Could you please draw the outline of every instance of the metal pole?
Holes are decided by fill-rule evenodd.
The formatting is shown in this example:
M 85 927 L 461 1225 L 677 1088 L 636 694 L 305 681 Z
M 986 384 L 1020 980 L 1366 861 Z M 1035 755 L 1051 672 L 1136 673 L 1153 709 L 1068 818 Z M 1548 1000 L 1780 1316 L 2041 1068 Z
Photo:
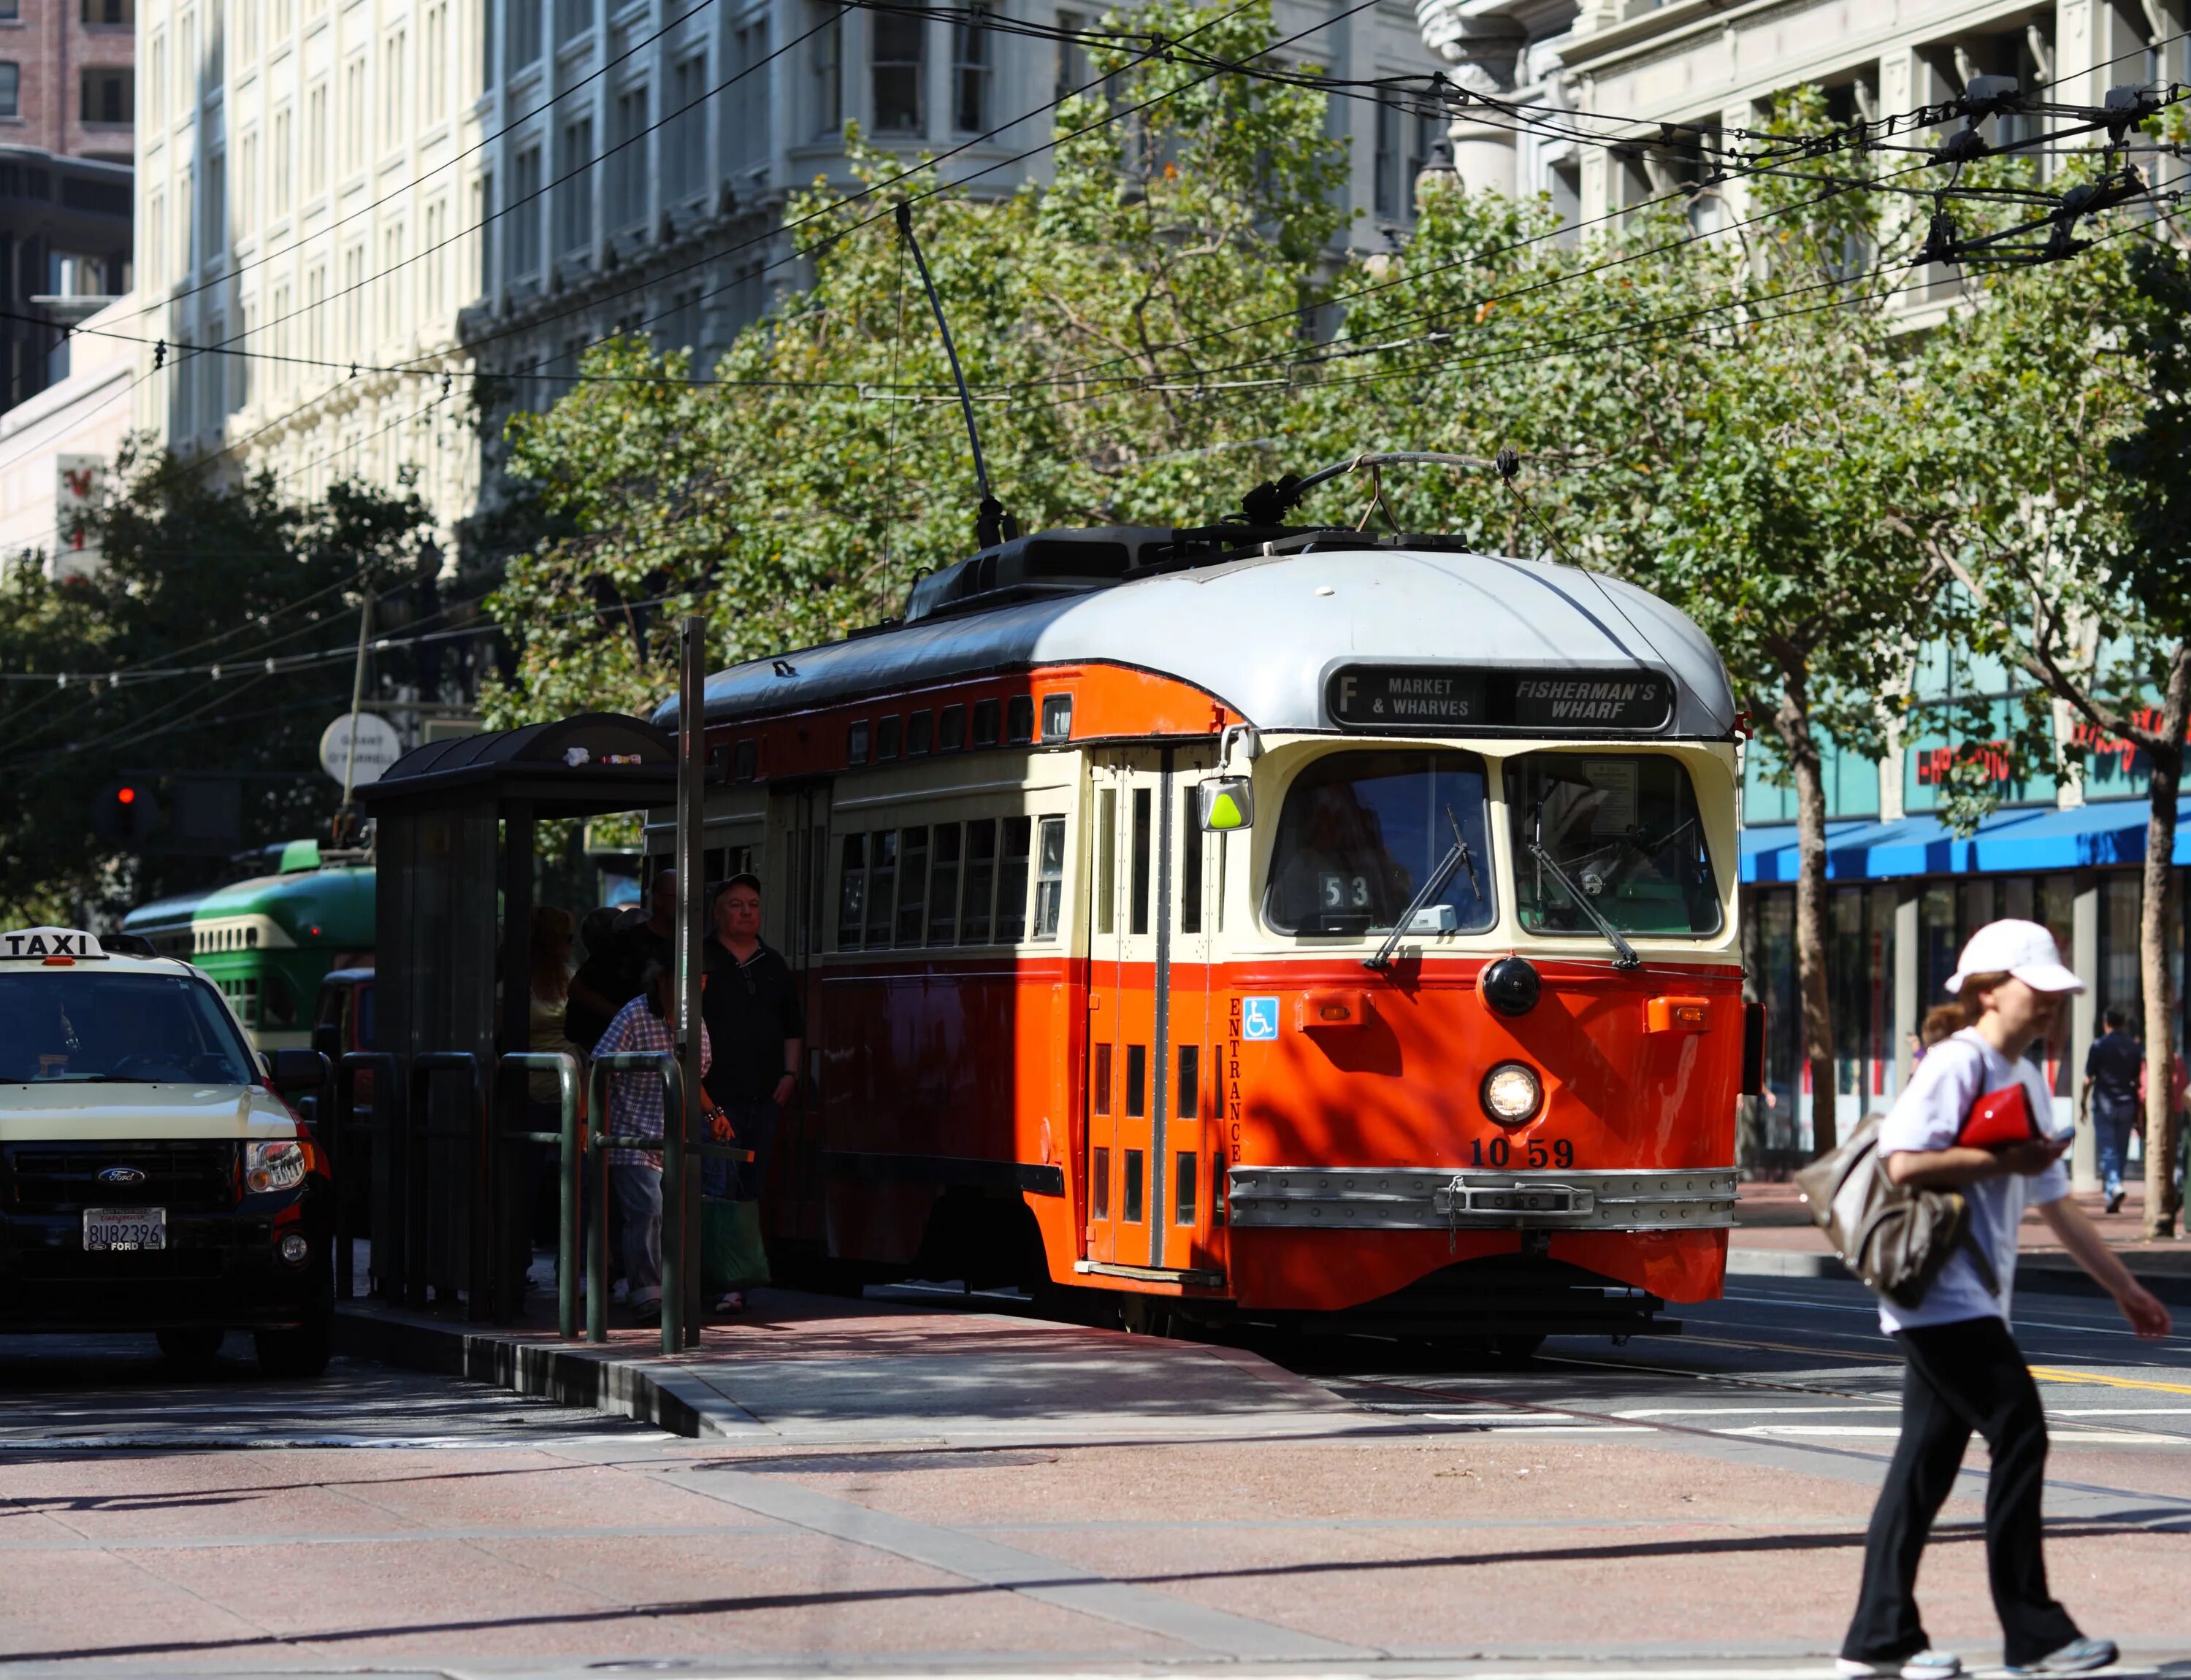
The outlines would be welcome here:
M 364 591 L 361 608 L 360 630 L 356 658 L 350 710 L 350 724 L 344 780 L 343 805 L 346 809 L 352 802 L 358 716 L 361 707 L 373 601 L 370 587 Z
M 590 1344 L 606 1342 L 607 1269 L 607 1157 L 604 1139 L 607 1132 L 606 1086 L 608 1070 L 598 1058 L 593 1064 L 586 1139 L 580 1162 L 592 1188 L 585 1220 L 587 1282 L 586 1339 Z
M 706 621 L 693 614 L 683 621 L 675 843 L 678 876 L 675 990 L 678 1002 L 675 1041 L 683 1076 L 683 1103 L 671 1113 L 665 1154 L 663 1345 L 665 1354 L 697 1343 L 700 1315 L 698 1156 L 686 1144 L 699 1141 L 698 1117 L 702 1095 L 702 956 L 703 892 L 702 843 L 704 814 L 704 685 L 706 672 Z M 676 1201 L 674 1223 L 668 1203 Z

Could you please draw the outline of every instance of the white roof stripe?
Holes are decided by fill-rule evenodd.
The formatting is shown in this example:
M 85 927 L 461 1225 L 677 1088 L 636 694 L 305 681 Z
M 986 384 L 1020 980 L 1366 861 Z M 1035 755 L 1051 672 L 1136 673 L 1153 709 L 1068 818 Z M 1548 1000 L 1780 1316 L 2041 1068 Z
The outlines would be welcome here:
M 1352 662 L 1428 662 L 1540 669 L 1642 667 L 1666 673 L 1676 686 L 1671 736 L 1722 737 L 1733 729 L 1736 710 L 1722 665 L 1709 642 L 1687 616 L 1645 591 L 1574 568 L 1511 558 L 1422 550 L 1360 549 L 1246 559 L 1144 578 L 1106 588 L 942 617 L 784 656 L 788 677 L 768 658 L 735 666 L 708 678 L 706 712 L 711 723 L 800 710 L 988 673 L 1079 661 L 1117 663 L 1170 675 L 1214 695 L 1266 730 L 1326 729 L 1323 680 L 1334 666 Z M 658 726 L 675 726 L 674 698 L 653 714 Z

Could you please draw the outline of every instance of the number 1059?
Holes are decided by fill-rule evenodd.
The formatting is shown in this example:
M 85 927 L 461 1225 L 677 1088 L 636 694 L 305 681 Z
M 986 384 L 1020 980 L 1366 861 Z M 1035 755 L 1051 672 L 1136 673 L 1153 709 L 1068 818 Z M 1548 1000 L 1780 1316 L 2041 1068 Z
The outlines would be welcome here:
M 1502 1136 L 1487 1139 L 1478 1138 L 1470 1141 L 1470 1165 L 1501 1170 L 1514 1167 L 1571 1169 L 1574 1165 L 1574 1149 L 1570 1140 L 1532 1138 L 1518 1142 Z

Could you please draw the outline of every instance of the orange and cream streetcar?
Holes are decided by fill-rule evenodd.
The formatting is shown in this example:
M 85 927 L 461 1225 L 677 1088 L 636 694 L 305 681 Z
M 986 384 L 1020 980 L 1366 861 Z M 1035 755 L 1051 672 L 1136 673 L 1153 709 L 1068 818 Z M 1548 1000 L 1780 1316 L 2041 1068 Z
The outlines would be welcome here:
M 1232 525 L 1044 531 L 1000 543 L 915 584 L 902 621 L 715 674 L 706 685 L 710 874 L 750 867 L 765 880 L 767 930 L 805 989 L 809 1070 L 767 1194 L 771 1252 L 794 1267 L 1103 1291 L 1130 1323 L 1226 1320 L 1532 1345 L 1545 1334 L 1664 1329 L 1663 1304 L 1718 1294 L 1735 1197 L 1735 1099 L 1755 1082 L 1763 1019 L 1744 1002 L 1736 916 L 1736 716 L 1721 661 L 1691 621 L 1648 593 L 1572 568 L 1473 553 L 1450 539 Z

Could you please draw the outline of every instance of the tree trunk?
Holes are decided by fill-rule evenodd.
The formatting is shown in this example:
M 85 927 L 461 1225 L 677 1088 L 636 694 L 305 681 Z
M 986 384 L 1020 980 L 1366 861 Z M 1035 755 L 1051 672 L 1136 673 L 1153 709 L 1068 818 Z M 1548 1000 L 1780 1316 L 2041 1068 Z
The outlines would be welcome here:
M 1821 1155 L 1837 1145 L 1836 1098 L 1826 964 L 1825 805 L 1820 748 L 1808 716 L 1806 695 L 1796 684 L 1786 684 L 1774 717 L 1777 735 L 1791 771 L 1796 792 L 1799 858 L 1795 920 L 1798 988 L 1801 1007 L 1804 1054 L 1811 1073 L 1814 1149 Z
M 2146 1200 L 2143 1234 L 2148 1240 L 2173 1235 L 2177 1206 L 2173 1176 L 2177 1133 L 2173 1083 L 2175 1002 L 2169 961 L 2177 810 L 2183 775 L 2187 712 L 2191 712 L 2191 644 L 2179 644 L 2171 664 L 2160 729 L 2163 746 L 2149 750 L 2149 807 L 2141 916 L 2140 949 L 2146 1049 L 2145 1138 Z

